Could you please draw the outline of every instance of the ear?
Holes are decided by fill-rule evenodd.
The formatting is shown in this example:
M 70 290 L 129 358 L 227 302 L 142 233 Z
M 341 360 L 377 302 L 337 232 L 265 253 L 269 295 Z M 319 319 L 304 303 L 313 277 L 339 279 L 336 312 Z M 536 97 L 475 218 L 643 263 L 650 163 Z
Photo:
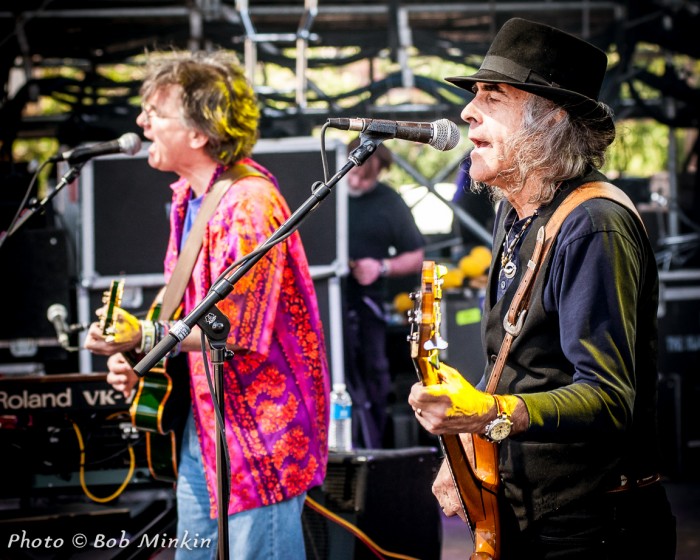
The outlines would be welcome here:
M 567 113 L 565 109 L 561 107 L 557 107 L 559 108 L 553 112 L 551 116 L 552 119 L 554 123 L 557 123 L 563 119 Z
M 193 129 L 189 131 L 189 143 L 191 148 L 196 149 L 200 149 L 204 147 L 208 142 L 208 137 L 199 131 Z

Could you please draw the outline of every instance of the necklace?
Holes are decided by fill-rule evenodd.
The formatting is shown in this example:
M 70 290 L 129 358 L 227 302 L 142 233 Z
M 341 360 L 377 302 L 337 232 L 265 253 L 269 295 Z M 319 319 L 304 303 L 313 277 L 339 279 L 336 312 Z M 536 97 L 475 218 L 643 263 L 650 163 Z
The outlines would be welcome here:
M 516 264 L 512 260 L 513 253 L 519 241 L 531 224 L 534 219 L 537 215 L 539 211 L 535 210 L 533 214 L 529 216 L 512 240 L 513 241 L 508 242 L 509 237 L 516 222 L 513 223 L 504 239 L 503 245 L 503 249 L 501 257 L 501 270 L 508 279 L 512 279 L 515 275 L 517 268 Z

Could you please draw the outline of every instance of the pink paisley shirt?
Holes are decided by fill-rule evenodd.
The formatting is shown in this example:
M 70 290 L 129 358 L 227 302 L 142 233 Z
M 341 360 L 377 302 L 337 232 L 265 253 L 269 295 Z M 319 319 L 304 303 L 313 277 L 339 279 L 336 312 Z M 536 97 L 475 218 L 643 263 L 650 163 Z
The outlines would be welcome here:
M 326 472 L 329 380 L 324 338 L 314 289 L 300 236 L 296 233 L 271 249 L 235 286 L 232 292 L 218 305 L 231 321 L 229 342 L 248 351 L 235 353 L 234 358 L 225 364 L 224 382 L 226 431 L 231 464 L 229 514 L 279 502 L 298 495 L 323 481 Z M 253 166 L 269 177 L 269 181 L 256 177 L 243 178 L 232 185 L 224 195 L 206 228 L 203 244 L 183 299 L 185 315 L 205 297 L 211 285 L 230 264 L 250 252 L 269 236 L 291 213 L 270 173 L 248 158 L 244 163 Z M 193 414 L 202 450 L 211 507 L 211 516 L 216 518 L 215 419 L 201 352 L 190 352 L 188 356 L 190 371 Z M 177 260 L 184 218 L 192 190 L 182 178 L 172 185 L 173 197 L 170 238 L 165 261 L 165 279 L 169 279 Z

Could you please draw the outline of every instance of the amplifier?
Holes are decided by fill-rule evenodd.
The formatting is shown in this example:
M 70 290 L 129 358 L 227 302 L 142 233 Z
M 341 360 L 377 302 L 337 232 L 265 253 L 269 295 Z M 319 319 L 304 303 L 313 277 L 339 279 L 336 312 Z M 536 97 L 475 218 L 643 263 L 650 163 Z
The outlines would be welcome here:
M 394 450 L 358 450 L 348 453 L 330 453 L 327 476 L 321 488 L 312 490 L 308 495 L 328 510 L 361 531 L 378 546 L 387 551 L 425 560 L 439 560 L 441 551 L 441 522 L 438 502 L 432 495 L 431 486 L 440 464 L 437 449 L 432 447 L 414 447 Z M 370 560 L 378 555 L 337 522 L 326 518 L 306 505 L 303 515 L 308 560 Z

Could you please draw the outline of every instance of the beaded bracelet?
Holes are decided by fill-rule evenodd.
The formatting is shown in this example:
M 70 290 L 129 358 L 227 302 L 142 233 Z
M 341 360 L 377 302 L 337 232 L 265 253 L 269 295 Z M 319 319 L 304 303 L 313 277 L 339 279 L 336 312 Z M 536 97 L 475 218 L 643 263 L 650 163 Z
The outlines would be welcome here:
M 160 321 L 154 322 L 155 331 L 154 342 L 154 346 L 158 344 L 164 337 L 164 329 L 165 331 L 164 323 Z
M 141 332 L 142 332 L 141 343 L 139 350 L 140 353 L 145 354 L 150 352 L 153 348 L 155 344 L 155 325 L 153 321 L 140 320 Z

